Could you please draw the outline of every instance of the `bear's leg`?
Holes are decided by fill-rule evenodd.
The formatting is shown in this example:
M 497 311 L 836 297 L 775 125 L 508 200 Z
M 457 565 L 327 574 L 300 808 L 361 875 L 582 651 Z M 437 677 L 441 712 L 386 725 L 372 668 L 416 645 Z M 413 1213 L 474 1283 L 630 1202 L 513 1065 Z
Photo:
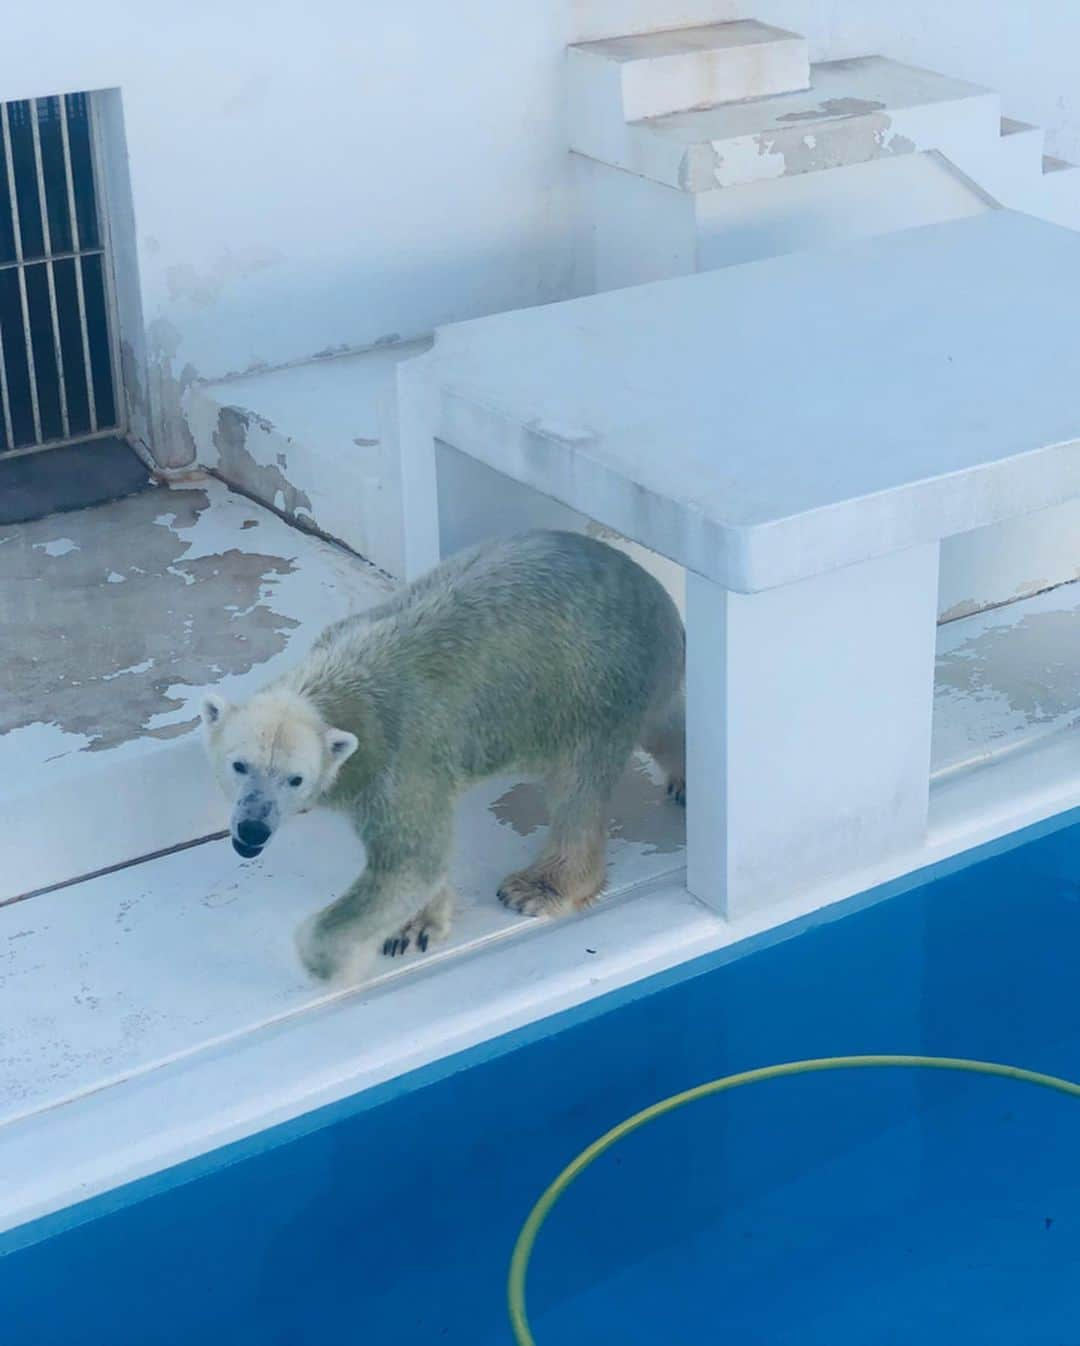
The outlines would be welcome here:
M 582 747 L 569 768 L 554 775 L 548 781 L 551 823 L 546 846 L 535 864 L 507 876 L 498 890 L 499 899 L 510 909 L 525 915 L 557 914 L 567 909 L 585 907 L 600 894 L 604 881 L 609 799 L 633 749 L 633 737 L 621 736 L 613 742 Z
M 685 692 L 681 688 L 675 697 L 649 712 L 642 730 L 641 747 L 651 756 L 667 777 L 667 792 L 679 805 L 685 805 L 686 779 L 685 708 Z
M 452 792 L 445 791 L 437 798 L 404 800 L 391 825 L 380 814 L 378 830 L 370 826 L 364 833 L 368 866 L 342 897 L 302 923 L 295 938 L 301 958 L 310 972 L 321 979 L 339 978 L 354 980 L 365 974 L 383 944 L 416 915 L 438 899 L 446 888 L 452 840 L 453 808 Z
M 454 895 L 450 885 L 446 882 L 433 899 L 383 943 L 383 954 L 392 957 L 403 954 L 414 944 L 420 952 L 426 952 L 431 944 L 443 940 L 449 933 L 452 922 Z

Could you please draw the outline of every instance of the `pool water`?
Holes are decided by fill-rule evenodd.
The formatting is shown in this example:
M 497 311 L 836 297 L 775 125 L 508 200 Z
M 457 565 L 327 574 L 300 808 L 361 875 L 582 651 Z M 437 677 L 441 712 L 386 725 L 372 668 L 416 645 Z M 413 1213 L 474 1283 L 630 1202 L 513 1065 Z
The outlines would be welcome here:
M 67 1213 L 0 1241 L 0 1339 L 8 1346 L 168 1346 L 201 1341 L 239 1346 L 431 1346 L 510 1346 L 503 1286 L 513 1240 L 535 1197 L 566 1162 L 607 1127 L 657 1099 L 713 1077 L 773 1062 L 824 1055 L 914 1053 L 994 1059 L 1080 1080 L 1080 827 L 1072 823 L 903 890 L 782 931 L 751 950 L 712 956 Z M 635 1134 L 591 1168 L 560 1202 L 540 1235 L 528 1284 L 538 1346 L 671 1346 L 717 1340 L 744 1346 L 999 1346 L 1080 1346 L 1080 1102 L 1017 1083 L 923 1072 L 862 1071 L 778 1080 L 695 1104 Z

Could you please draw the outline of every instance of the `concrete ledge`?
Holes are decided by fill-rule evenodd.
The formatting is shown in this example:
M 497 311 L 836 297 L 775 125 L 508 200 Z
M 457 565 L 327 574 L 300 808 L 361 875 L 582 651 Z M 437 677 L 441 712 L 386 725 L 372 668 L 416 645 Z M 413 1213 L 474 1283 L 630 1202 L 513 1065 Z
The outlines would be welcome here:
M 806 88 L 810 80 L 806 40 L 798 35 L 750 20 L 608 39 L 569 47 L 568 56 L 572 106 L 582 115 L 594 98 L 607 101 L 596 113 L 627 121 L 736 100 L 759 98 Z
M 396 366 L 428 350 L 431 341 L 416 341 L 323 359 L 214 384 L 199 385 L 189 392 L 185 410 L 200 463 L 246 494 L 282 514 L 288 520 L 337 540 L 393 576 L 403 574 L 400 475 L 396 428 Z
M 1000 130 L 999 96 L 986 89 L 874 56 L 813 65 L 809 90 L 649 117 L 632 122 L 619 119 L 612 99 L 597 88 L 589 99 L 581 92 L 571 103 L 571 148 L 581 154 L 690 193 L 849 165 L 913 151 L 935 149 L 947 154 L 997 143 Z
M 734 591 L 755 592 L 1080 497 L 1080 419 L 1075 396 L 1080 367 L 1072 294 L 1080 284 L 1080 236 L 1012 212 L 994 211 L 831 250 L 797 254 L 440 329 L 434 354 L 435 436 L 503 473 Z

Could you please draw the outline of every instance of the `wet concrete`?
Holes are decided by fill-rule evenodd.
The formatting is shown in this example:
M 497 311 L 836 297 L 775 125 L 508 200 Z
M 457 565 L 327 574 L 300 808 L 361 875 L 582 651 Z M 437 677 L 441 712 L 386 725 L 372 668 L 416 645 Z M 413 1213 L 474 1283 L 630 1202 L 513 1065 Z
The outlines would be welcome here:
M 1026 724 L 1041 725 L 1080 712 L 1080 621 L 1074 609 L 1031 613 L 1016 622 L 986 629 L 952 652 L 949 658 L 939 660 L 935 679 L 938 693 L 951 692 L 974 700 L 1003 698 L 1011 710 L 1022 715 Z
M 611 803 L 612 823 L 609 836 L 641 848 L 643 855 L 666 855 L 680 853 L 685 848 L 685 815 L 683 810 L 667 798 L 666 787 L 644 757 L 636 755 L 616 788 Z M 548 825 L 548 814 L 541 788 L 529 781 L 512 786 L 488 807 L 499 823 L 510 828 L 520 837 L 530 836 Z
M 178 709 L 183 688 L 202 687 L 226 675 L 246 672 L 283 650 L 297 620 L 273 610 L 274 584 L 294 569 L 292 560 L 258 551 L 257 515 L 245 523 L 245 550 L 233 545 L 196 555 L 185 531 L 193 528 L 211 505 L 204 490 L 150 491 L 113 504 L 31 524 L 0 529 L 0 735 L 35 724 L 48 724 L 85 737 L 84 751 L 101 751 L 139 737 L 172 738 L 195 727 L 195 717 L 156 726 L 155 720 Z

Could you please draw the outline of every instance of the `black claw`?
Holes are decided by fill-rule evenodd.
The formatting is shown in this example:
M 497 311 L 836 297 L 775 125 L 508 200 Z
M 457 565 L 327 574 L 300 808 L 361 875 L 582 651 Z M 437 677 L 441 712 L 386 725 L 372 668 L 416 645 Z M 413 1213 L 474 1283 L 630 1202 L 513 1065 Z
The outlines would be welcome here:
M 429 944 L 429 934 L 425 931 L 420 934 L 417 941 L 419 949 L 423 952 L 427 951 Z
M 384 941 L 383 950 L 382 949 L 383 955 L 389 957 L 393 956 L 394 942 L 393 940 L 388 938 Z

